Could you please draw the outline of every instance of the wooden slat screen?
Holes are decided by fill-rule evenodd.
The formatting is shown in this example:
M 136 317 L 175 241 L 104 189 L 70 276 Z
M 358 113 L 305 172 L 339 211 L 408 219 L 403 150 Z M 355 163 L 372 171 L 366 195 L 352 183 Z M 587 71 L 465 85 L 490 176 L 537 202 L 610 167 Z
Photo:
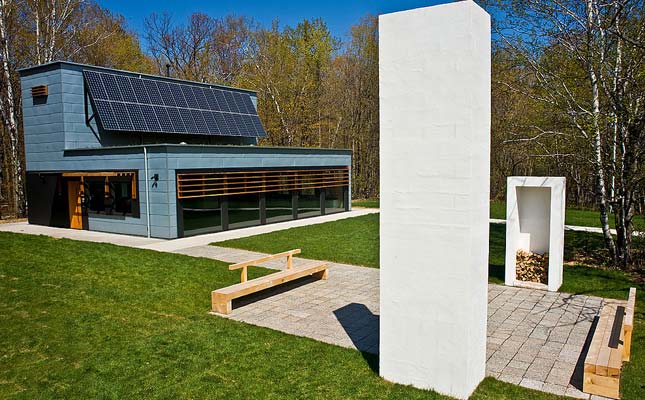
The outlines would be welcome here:
M 291 170 L 266 170 L 219 172 L 179 173 L 177 177 L 177 190 L 179 199 L 221 196 L 228 195 L 246 194 L 315 188 L 340 187 L 349 186 L 349 170 L 345 168 L 327 168 L 323 169 Z
M 40 86 L 35 86 L 31 88 L 31 91 L 32 97 L 41 97 L 48 96 L 48 86 L 44 85 L 38 85 Z

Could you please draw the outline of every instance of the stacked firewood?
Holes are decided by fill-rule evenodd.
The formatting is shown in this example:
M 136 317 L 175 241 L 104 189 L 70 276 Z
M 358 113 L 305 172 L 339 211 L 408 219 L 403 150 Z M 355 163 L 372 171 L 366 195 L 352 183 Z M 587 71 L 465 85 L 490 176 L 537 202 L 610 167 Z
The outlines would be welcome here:
M 516 274 L 517 280 L 528 282 L 533 282 L 547 284 L 548 278 L 548 252 L 542 255 L 535 253 L 522 250 L 518 250 L 516 254 Z

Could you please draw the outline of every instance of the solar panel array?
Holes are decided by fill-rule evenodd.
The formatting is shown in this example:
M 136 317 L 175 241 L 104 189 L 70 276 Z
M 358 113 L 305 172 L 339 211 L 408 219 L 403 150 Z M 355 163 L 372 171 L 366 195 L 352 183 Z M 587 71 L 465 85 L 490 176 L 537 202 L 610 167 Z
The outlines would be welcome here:
M 253 137 L 265 137 L 266 133 L 263 128 L 256 110 L 248 93 L 207 86 L 134 76 L 124 74 L 84 70 L 84 75 L 90 96 L 101 124 L 105 130 L 113 131 L 173 133 Z

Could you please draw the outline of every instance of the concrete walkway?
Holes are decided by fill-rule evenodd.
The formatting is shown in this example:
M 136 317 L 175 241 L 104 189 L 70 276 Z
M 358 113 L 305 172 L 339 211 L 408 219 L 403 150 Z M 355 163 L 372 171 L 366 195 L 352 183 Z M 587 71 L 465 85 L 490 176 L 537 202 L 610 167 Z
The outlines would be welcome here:
M 378 209 L 358 208 L 351 211 L 328 215 L 246 228 L 170 240 L 83 230 L 51 227 L 28 224 L 26 221 L 0 224 L 0 232 L 10 232 L 37 235 L 44 235 L 52 237 L 103 243 L 109 243 L 117 245 L 168 252 L 174 252 L 184 249 L 199 246 L 204 246 L 210 243 L 258 235 L 298 227 L 318 224 L 377 213 Z
M 551 393 L 586 399 L 591 397 L 582 392 L 582 366 L 590 329 L 603 303 L 603 298 L 549 292 L 490 284 L 489 293 L 486 375 L 511 383 Z M 330 262 L 329 280 L 325 281 L 306 279 L 234 301 L 232 314 L 224 317 L 370 353 L 378 354 L 379 334 L 379 270 L 375 269 Z M 197 246 L 177 251 L 182 254 L 210 258 L 233 263 L 261 257 L 262 253 L 212 246 Z M 284 269 L 284 261 L 271 261 L 260 265 L 267 268 Z M 300 258 L 294 258 L 294 265 L 311 262 Z
M 603 234 L 602 228 L 570 225 L 565 225 L 565 230 L 592 233 L 598 233 Z M 491 218 L 489 223 L 498 224 L 506 224 L 506 220 L 500 219 L 495 219 Z M 645 232 L 632 231 L 632 235 L 635 237 L 641 236 L 645 236 Z M 610 229 L 610 232 L 614 235 L 616 235 L 616 229 Z
M 63 238 L 75 240 L 103 243 L 109 243 L 122 246 L 133 247 L 143 246 L 165 242 L 164 239 L 147 238 L 143 237 L 110 233 L 62 228 L 50 227 L 38 225 L 32 225 L 25 222 L 17 222 L 13 223 L 0 224 L 0 232 L 9 232 L 36 235 L 43 235 L 58 238 Z
M 37 225 L 31 225 L 26 222 L 4 223 L 0 225 L 0 232 L 9 232 L 40 235 L 84 241 L 111 243 L 117 245 L 168 252 L 178 252 L 185 249 L 206 245 L 227 240 L 253 236 L 298 227 L 318 224 L 377 213 L 379 213 L 379 209 L 362 208 L 356 208 L 348 212 L 271 224 L 208 234 L 170 240 L 109 233 L 101 232 L 50 227 Z M 566 225 L 565 230 L 579 231 L 594 233 L 602 233 L 601 228 Z M 490 223 L 497 224 L 505 224 L 505 220 L 497 219 L 490 219 Z M 645 232 L 633 232 L 634 236 L 645 236 Z

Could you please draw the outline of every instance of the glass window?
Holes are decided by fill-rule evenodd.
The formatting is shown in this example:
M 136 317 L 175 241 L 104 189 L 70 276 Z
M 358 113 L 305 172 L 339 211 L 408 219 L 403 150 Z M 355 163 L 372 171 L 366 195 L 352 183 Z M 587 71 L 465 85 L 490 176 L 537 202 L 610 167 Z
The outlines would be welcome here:
M 330 188 L 325 188 L 325 213 L 328 214 L 334 213 L 341 212 L 345 211 L 345 192 L 346 188 L 342 187 L 334 187 Z
M 184 235 L 193 235 L 221 231 L 222 229 L 222 217 L 221 202 L 219 197 L 204 197 L 206 198 L 186 199 L 181 200 L 183 212 L 183 230 Z
M 109 193 L 106 194 L 106 198 L 112 209 L 115 213 L 119 213 L 124 215 L 132 213 L 132 204 L 133 200 L 132 185 L 132 178 L 128 177 L 108 177 L 108 183 Z
M 298 217 L 302 218 L 321 215 L 321 201 L 320 197 L 321 189 L 315 189 L 303 189 L 299 191 L 298 204 Z
M 136 175 L 130 176 L 92 176 L 84 177 L 85 191 L 86 198 L 85 203 L 89 213 L 111 215 L 134 215 L 135 210 L 138 218 L 138 207 L 136 201 L 136 187 L 134 183 Z
M 89 177 L 84 179 L 85 185 L 85 193 L 88 198 L 87 203 L 89 212 L 94 213 L 98 213 L 105 212 L 106 209 L 105 204 L 105 177 Z
M 272 223 L 284 221 L 293 219 L 292 192 L 284 190 L 286 191 L 274 192 L 268 192 L 265 194 L 266 214 L 266 223 Z
M 244 195 L 236 195 L 228 196 L 228 217 L 229 229 L 241 228 L 260 225 L 260 209 L 259 194 L 246 194 Z

